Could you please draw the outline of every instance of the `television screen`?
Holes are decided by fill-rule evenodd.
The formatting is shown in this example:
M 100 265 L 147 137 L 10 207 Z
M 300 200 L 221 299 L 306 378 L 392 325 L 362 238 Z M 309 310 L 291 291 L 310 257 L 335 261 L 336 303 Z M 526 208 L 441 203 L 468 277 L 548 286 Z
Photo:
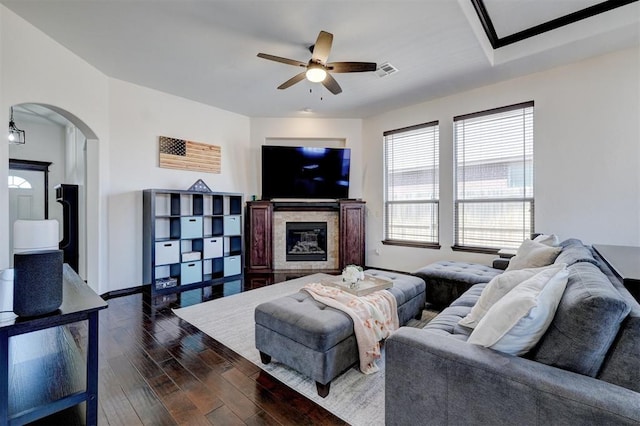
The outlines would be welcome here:
M 334 199 L 348 198 L 349 186 L 350 156 L 350 149 L 344 148 L 293 147 L 285 146 L 266 146 L 262 147 L 262 199 L 287 198 Z

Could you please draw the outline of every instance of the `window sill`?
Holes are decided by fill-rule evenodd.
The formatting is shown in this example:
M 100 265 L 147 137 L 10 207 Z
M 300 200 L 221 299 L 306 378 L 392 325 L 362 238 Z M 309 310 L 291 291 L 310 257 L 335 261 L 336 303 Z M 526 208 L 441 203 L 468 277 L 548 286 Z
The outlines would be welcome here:
M 440 244 L 436 243 L 428 243 L 411 241 L 395 240 L 381 240 L 382 244 L 387 245 L 402 246 L 416 248 L 437 249 L 441 248 Z
M 455 245 L 450 248 L 454 251 L 472 252 L 475 253 L 490 254 L 497 255 L 499 251 L 499 249 L 491 248 L 477 247 L 465 246 L 459 246 Z

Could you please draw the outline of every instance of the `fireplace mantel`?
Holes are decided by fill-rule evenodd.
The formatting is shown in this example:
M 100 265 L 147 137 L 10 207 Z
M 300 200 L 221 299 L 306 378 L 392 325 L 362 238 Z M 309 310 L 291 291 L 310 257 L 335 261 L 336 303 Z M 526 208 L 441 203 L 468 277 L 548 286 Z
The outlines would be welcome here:
M 336 201 L 331 202 L 311 201 L 310 202 L 304 201 L 272 201 L 271 203 L 274 211 L 339 211 L 340 207 L 340 202 Z
M 325 212 L 334 211 L 338 216 L 338 268 L 342 269 L 348 264 L 364 265 L 365 249 L 365 202 L 360 200 L 340 200 L 335 202 L 261 201 L 253 201 L 247 202 L 246 213 L 246 266 L 247 272 L 274 272 L 274 211 L 281 212 Z

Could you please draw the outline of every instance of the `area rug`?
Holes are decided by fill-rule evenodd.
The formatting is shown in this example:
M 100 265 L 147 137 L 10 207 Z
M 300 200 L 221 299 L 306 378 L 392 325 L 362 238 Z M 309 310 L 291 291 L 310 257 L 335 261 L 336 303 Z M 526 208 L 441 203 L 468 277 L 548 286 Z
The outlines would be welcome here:
M 370 375 L 363 375 L 355 366 L 331 382 L 330 394 L 324 399 L 317 395 L 314 381 L 279 363 L 275 359 L 268 365 L 261 364 L 259 354 L 254 345 L 254 309 L 260 303 L 299 291 L 306 283 L 319 282 L 332 276 L 324 274 L 314 274 L 307 276 L 183 308 L 173 310 L 176 315 L 236 352 L 276 378 L 331 412 L 338 417 L 352 425 L 384 425 L 384 350 L 382 358 L 377 361 L 380 371 Z M 422 321 L 408 324 L 415 326 L 428 321 L 433 314 L 426 312 Z

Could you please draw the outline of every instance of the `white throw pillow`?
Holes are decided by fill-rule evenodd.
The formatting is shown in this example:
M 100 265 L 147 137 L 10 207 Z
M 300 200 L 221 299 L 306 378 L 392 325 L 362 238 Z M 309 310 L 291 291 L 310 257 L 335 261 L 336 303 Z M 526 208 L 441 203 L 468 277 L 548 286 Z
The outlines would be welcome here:
M 546 234 L 541 234 L 534 238 L 533 241 L 538 242 L 542 244 L 544 244 L 548 246 L 555 247 L 559 246 L 560 242 L 560 241 L 558 236 L 554 234 L 544 235 Z
M 515 288 L 493 305 L 468 338 L 469 343 L 486 347 L 513 355 L 523 355 L 534 347 L 548 328 L 554 316 L 567 284 L 568 278 L 568 272 L 564 263 L 560 268 L 548 268 L 522 283 Z
M 532 268 L 546 266 L 552 264 L 562 249 L 561 247 L 550 247 L 544 244 L 530 240 L 525 240 L 518 249 L 515 256 L 511 258 L 507 267 L 506 271 L 528 268 Z
M 511 290 L 521 283 L 541 272 L 546 268 L 555 267 L 555 265 L 539 268 L 529 268 L 505 272 L 496 276 L 486 285 L 477 301 L 468 314 L 463 318 L 459 320 L 458 324 L 470 328 L 475 328 L 479 322 L 493 305 Z

